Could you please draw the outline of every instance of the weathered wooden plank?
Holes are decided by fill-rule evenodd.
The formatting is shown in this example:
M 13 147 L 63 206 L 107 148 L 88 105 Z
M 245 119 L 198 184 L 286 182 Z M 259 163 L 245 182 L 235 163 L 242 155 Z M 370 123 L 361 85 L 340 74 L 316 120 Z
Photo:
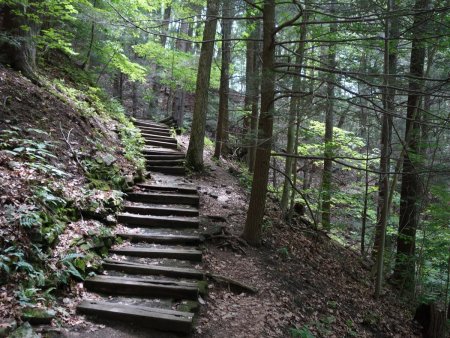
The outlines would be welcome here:
M 103 268 L 110 270 L 121 271 L 121 272 L 137 274 L 148 275 L 160 275 L 170 277 L 181 278 L 204 279 L 204 275 L 203 271 L 190 268 L 185 268 L 166 266 L 158 266 L 154 265 L 142 264 L 131 262 L 125 262 L 113 260 L 105 260 L 103 263 Z
M 90 300 L 79 303 L 76 310 L 80 313 L 88 315 L 93 315 L 114 320 L 120 320 L 129 323 L 131 322 L 148 328 L 152 328 L 160 330 L 177 332 L 182 333 L 190 333 L 192 328 L 193 313 L 169 310 L 167 309 L 153 308 L 142 306 L 118 304 L 109 302 L 102 302 Z
M 111 294 L 135 296 L 146 297 L 167 297 L 181 299 L 189 299 L 196 300 L 198 296 L 198 287 L 197 283 L 166 280 L 154 280 L 139 278 L 116 277 L 99 275 L 85 280 L 84 284 L 87 289 L 93 291 Z
M 184 166 L 184 159 L 178 159 L 172 160 L 160 159 L 158 160 L 147 160 L 147 165 L 150 166 L 167 166 L 165 167 L 174 166 Z
M 149 203 L 162 204 L 185 204 L 195 206 L 199 206 L 199 196 L 195 195 L 182 194 L 160 193 L 155 193 L 150 192 L 146 193 L 128 193 L 128 200 L 135 202 Z
M 177 150 L 162 148 L 144 148 L 143 151 L 144 156 L 153 155 L 183 155 L 185 154 Z
M 178 144 L 176 143 L 165 142 L 153 140 L 145 140 L 145 145 L 151 146 L 164 147 L 162 148 L 176 149 L 178 148 Z
M 119 213 L 118 216 L 118 221 L 121 223 L 143 227 L 159 227 L 182 228 L 197 228 L 199 225 L 199 219 L 192 217 L 169 217 L 165 216 L 143 215 L 128 213 Z
M 150 127 L 163 128 L 167 128 L 167 125 L 161 123 L 146 121 L 137 121 L 136 120 L 135 125 L 139 126 Z
M 110 253 L 121 255 L 137 257 L 150 258 L 164 258 L 184 260 L 197 261 L 202 261 L 202 251 L 194 249 L 188 248 L 163 248 L 141 247 L 128 246 L 115 249 L 110 249 Z
M 162 185 L 143 183 L 139 183 L 141 184 L 137 184 L 137 186 L 146 190 L 173 192 L 181 193 L 186 194 L 198 194 L 197 187 L 193 185 Z
M 117 236 L 130 240 L 132 242 L 145 242 L 157 244 L 190 244 L 194 245 L 199 244 L 202 240 L 200 236 L 196 235 L 182 235 L 174 234 L 176 235 L 164 234 L 146 234 L 124 233 L 118 233 Z
M 170 160 L 185 159 L 185 155 L 181 153 L 177 154 L 168 154 L 150 155 L 144 155 L 145 159 L 150 161 L 153 160 Z
M 194 217 L 199 215 L 198 209 L 190 207 L 189 208 L 161 207 L 152 206 L 138 205 L 129 204 L 124 207 L 125 212 L 147 215 L 168 216 L 168 215 L 179 216 L 190 216 Z
M 147 165 L 146 167 L 148 171 L 158 172 L 166 174 L 175 175 L 184 175 L 185 173 L 185 168 L 182 166 L 159 166 Z
M 144 140 L 147 142 L 148 141 L 153 141 L 169 143 L 177 143 L 177 141 L 176 139 L 171 137 L 155 136 L 144 136 Z

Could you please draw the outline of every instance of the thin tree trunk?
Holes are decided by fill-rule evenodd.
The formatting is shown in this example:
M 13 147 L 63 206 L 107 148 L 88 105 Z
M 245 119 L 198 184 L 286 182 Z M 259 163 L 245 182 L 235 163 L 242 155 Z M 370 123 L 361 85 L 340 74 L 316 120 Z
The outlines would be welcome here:
M 260 76 L 261 65 L 260 56 L 261 45 L 259 42 L 255 42 L 254 49 L 253 73 L 253 77 L 254 81 L 252 84 L 251 107 L 250 132 L 249 130 L 250 138 L 250 145 L 248 157 L 248 163 L 249 171 L 253 174 L 255 163 L 256 154 L 258 135 L 259 113 L 259 102 Z M 261 37 L 261 27 L 258 22 L 256 26 L 256 38 Z
M 389 170 L 383 170 L 382 165 L 386 169 L 390 169 L 390 154 L 392 134 L 392 115 L 395 111 L 395 101 L 396 91 L 393 87 L 394 81 L 390 76 L 386 76 L 384 80 L 385 82 L 385 89 L 384 108 L 386 111 L 383 117 L 382 123 L 381 144 L 382 153 L 380 163 L 380 172 L 386 172 Z M 382 240 L 383 225 L 389 217 L 390 204 L 390 197 L 387 201 L 387 207 L 386 214 L 382 216 L 384 205 L 386 205 L 385 196 L 390 195 L 389 182 L 389 174 L 380 174 L 379 179 L 378 204 L 377 226 L 375 228 L 375 235 L 374 244 L 372 252 L 372 256 L 376 261 L 378 249 Z M 387 45 L 385 45 L 385 53 L 387 53 L 387 60 L 385 57 L 385 75 L 394 75 L 397 73 L 399 25 L 399 18 L 394 16 L 387 22 L 389 30 L 386 34 L 389 40 Z M 397 6 L 396 0 L 387 0 L 391 11 L 396 10 Z M 383 179 L 388 179 L 387 186 Z M 388 147 L 383 150 L 384 146 Z M 386 220 L 383 219 L 385 216 Z
M 424 67 L 426 46 L 422 38 L 426 32 L 427 14 L 422 12 L 429 7 L 430 0 L 417 0 L 415 6 L 417 12 L 414 16 L 414 21 L 412 29 L 411 28 L 413 37 L 410 64 L 410 74 L 416 78 L 410 80 L 409 85 L 410 94 L 408 95 L 407 118 L 406 123 L 405 144 L 406 150 L 403 157 L 403 166 L 400 203 L 400 216 L 397 243 L 397 251 L 393 279 L 396 284 L 408 292 L 412 292 L 414 288 L 415 264 L 414 256 L 415 254 L 415 238 L 418 225 L 418 207 L 421 198 L 420 183 L 420 179 L 417 171 L 420 161 L 417 157 L 420 150 L 420 114 L 419 110 L 420 94 L 418 94 L 423 86 L 420 79 L 424 74 Z
M 230 42 L 233 21 L 230 19 L 222 19 L 223 31 L 222 54 L 222 63 L 220 79 L 219 100 L 219 109 L 217 127 L 215 149 L 213 157 L 218 158 L 221 156 L 227 157 L 228 153 L 228 129 L 229 111 L 228 113 L 229 105 L 229 87 L 231 55 L 231 40 Z M 234 15 L 234 1 L 230 1 L 223 4 L 222 13 L 225 18 L 232 18 Z
M 252 185 L 250 201 L 245 225 L 242 237 L 251 245 L 261 245 L 261 233 L 265 207 L 270 161 L 270 155 L 272 143 L 275 82 L 274 62 L 275 56 L 275 0 L 265 0 L 263 10 L 263 24 L 264 30 L 263 41 L 261 99 L 261 115 L 259 121 L 258 146 L 256 152 L 255 168 Z
M 291 97 L 289 109 L 289 114 L 287 136 L 287 148 L 286 153 L 291 154 L 294 152 L 295 138 L 296 120 L 298 113 L 300 97 L 295 95 Z M 290 191 L 291 187 L 289 181 L 292 175 L 292 171 L 294 158 L 290 157 L 286 157 L 285 164 L 285 168 L 284 172 L 285 176 L 281 201 L 281 209 L 285 214 L 288 210 L 288 206 Z M 296 64 L 300 65 L 303 63 L 305 48 L 305 43 L 307 31 L 306 21 L 308 20 L 307 9 L 307 3 L 305 0 L 303 22 L 301 27 L 300 40 L 296 53 Z M 302 70 L 301 66 L 293 68 L 296 74 L 293 80 L 292 87 L 292 92 L 300 92 L 301 88 L 301 79 L 300 74 Z
M 189 145 L 186 157 L 186 164 L 196 171 L 202 170 L 203 166 L 203 156 L 205 129 L 210 79 L 211 68 L 214 49 L 214 41 L 217 24 L 217 19 L 219 4 L 219 0 L 209 0 L 207 5 L 206 20 L 203 36 L 203 41 L 209 41 L 202 44 L 199 62 L 197 78 L 193 118 Z
M 326 106 L 325 129 L 324 143 L 325 147 L 324 156 L 324 163 L 322 181 L 322 200 L 321 204 L 322 224 L 323 228 L 329 230 L 331 227 L 331 197 L 332 175 L 332 161 L 333 151 L 332 147 L 333 137 L 333 127 L 334 105 L 334 82 L 335 76 L 331 73 L 328 74 L 327 89 L 327 102 Z M 336 49 L 335 45 L 328 45 L 328 52 L 327 61 L 329 69 L 334 69 L 336 62 Z M 333 36 L 337 31 L 337 24 L 331 24 L 330 29 L 330 34 Z M 331 3 L 330 13 L 334 13 L 335 2 Z

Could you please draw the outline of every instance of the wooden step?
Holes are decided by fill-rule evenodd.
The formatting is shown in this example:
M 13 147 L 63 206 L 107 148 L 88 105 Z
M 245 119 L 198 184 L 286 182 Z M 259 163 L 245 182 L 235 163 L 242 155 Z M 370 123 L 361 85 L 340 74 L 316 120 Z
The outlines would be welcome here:
M 139 129 L 141 134 L 143 135 L 147 134 L 154 135 L 158 135 L 167 137 L 171 136 L 171 131 L 167 129 L 150 128 L 144 127 L 140 127 Z
M 175 175 L 184 175 L 185 173 L 185 167 L 183 166 L 159 166 L 147 165 L 146 167 L 148 171 L 158 172 L 166 174 Z
M 147 234 L 125 233 L 118 233 L 117 236 L 121 237 L 135 243 L 140 242 L 144 242 L 156 244 L 188 244 L 195 245 L 200 244 L 201 240 L 200 236 L 196 235 L 166 234 Z
M 143 156 L 147 159 L 145 160 L 170 160 L 185 159 L 185 155 L 181 153 L 177 154 L 168 154 L 150 155 L 145 155 Z
M 198 294 L 198 287 L 197 283 L 180 281 L 164 280 L 156 280 L 141 278 L 136 278 L 120 277 L 99 275 L 97 276 L 88 278 L 84 282 L 84 286 L 90 291 L 121 295 L 145 297 L 167 297 L 172 298 L 197 300 Z
M 179 248 L 175 247 L 165 248 L 141 247 L 130 246 L 114 249 L 110 249 L 110 253 L 120 255 L 137 257 L 148 258 L 163 258 L 185 260 L 196 261 L 200 262 L 202 259 L 202 251 L 194 249 L 188 248 Z
M 177 150 L 167 149 L 162 149 L 148 148 L 144 148 L 142 152 L 143 152 L 144 156 L 150 156 L 169 155 L 181 155 L 185 156 L 183 153 Z
M 170 143 L 177 143 L 177 141 L 176 139 L 171 137 L 155 136 L 144 136 L 144 140 L 147 141 L 154 141 Z
M 124 209 L 125 212 L 134 213 L 145 215 L 170 216 L 168 215 L 179 216 L 198 216 L 199 214 L 198 209 L 192 208 L 187 208 L 165 207 L 148 206 L 130 205 L 126 205 Z
M 147 193 L 128 193 L 128 197 L 127 199 L 133 202 L 149 203 L 162 204 L 185 204 L 195 206 L 199 206 L 199 196 L 195 195 L 182 194 L 160 193 L 155 193 L 149 192 Z
M 106 259 L 103 263 L 103 268 L 109 270 L 119 271 L 127 273 L 135 274 L 148 275 L 158 275 L 177 278 L 188 278 L 197 279 L 201 280 L 204 279 L 204 273 L 200 270 L 189 268 L 185 268 L 166 266 L 159 266 L 155 265 L 143 264 L 131 262 L 126 262 Z
M 167 128 L 167 125 L 160 123 L 148 121 L 146 121 L 139 120 L 133 123 L 138 126 L 148 127 L 163 128 Z
M 150 136 L 158 136 L 167 137 L 171 137 L 171 135 L 169 131 L 150 130 L 147 130 L 141 129 L 141 134 L 143 137 Z
M 184 159 L 178 159 L 176 160 L 147 160 L 147 164 L 150 166 L 183 166 L 184 164 Z
M 175 141 L 175 143 L 169 142 L 165 142 L 153 140 L 145 140 L 145 145 L 150 146 L 155 146 L 165 148 L 174 149 L 178 149 L 178 145 Z
M 142 227 L 157 227 L 180 228 L 198 228 L 199 224 L 199 219 L 192 217 L 171 217 L 163 216 L 143 215 L 128 213 L 120 213 L 117 217 L 119 223 L 123 223 L 127 225 Z
M 146 190 L 159 191 L 174 192 L 186 194 L 197 194 L 198 192 L 196 187 L 192 185 L 158 185 L 154 184 L 140 183 L 141 184 L 137 184 L 138 187 Z
M 189 334 L 192 329 L 193 313 L 170 310 L 166 309 L 146 307 L 144 306 L 129 305 L 107 302 L 101 302 L 92 300 L 88 300 L 80 303 L 77 307 L 77 311 L 82 314 L 89 315 L 93 315 L 113 320 L 118 320 L 154 329 Z

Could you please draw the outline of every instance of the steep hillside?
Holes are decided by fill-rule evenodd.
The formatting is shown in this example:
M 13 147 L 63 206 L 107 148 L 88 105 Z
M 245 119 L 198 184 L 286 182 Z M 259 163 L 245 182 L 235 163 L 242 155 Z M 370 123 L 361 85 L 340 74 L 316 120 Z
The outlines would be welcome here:
M 118 104 L 107 99 L 100 89 L 89 85 L 81 72 L 78 78 L 70 78 L 57 69 L 48 70 L 53 74 L 51 78 L 43 79 L 40 88 L 18 73 L 2 67 L 0 73 L 0 285 L 0 318 L 25 318 L 31 306 L 45 309 L 72 292 L 77 292 L 76 282 L 95 269 L 101 255 L 113 241 L 111 229 L 107 225 L 116 221 L 108 214 L 120 208 L 122 201 L 122 191 L 135 181 L 142 179 L 144 172 L 143 162 L 139 154 L 142 142 L 139 135 Z M 63 323 L 70 320 L 71 314 L 64 307 L 56 307 L 57 322 Z

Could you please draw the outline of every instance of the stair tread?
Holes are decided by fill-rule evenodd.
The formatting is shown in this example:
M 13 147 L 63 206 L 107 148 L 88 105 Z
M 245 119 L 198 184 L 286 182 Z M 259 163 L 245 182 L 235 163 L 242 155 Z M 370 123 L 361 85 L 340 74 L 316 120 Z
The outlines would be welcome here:
M 128 246 L 115 249 L 111 249 L 110 253 L 118 255 L 127 255 L 139 257 L 156 258 L 171 258 L 183 260 L 202 261 L 202 251 L 196 249 L 190 248 L 166 248 L 144 247 L 140 247 Z
M 194 314 L 189 312 L 185 312 L 159 308 L 154 308 L 137 305 L 128 305 L 109 302 L 104 302 L 92 300 L 85 300 L 78 305 L 77 310 L 81 313 L 91 315 L 101 315 L 109 318 L 110 319 L 116 319 L 135 322 L 143 326 L 155 328 L 161 330 L 173 331 L 183 333 L 188 333 L 191 331 Z

